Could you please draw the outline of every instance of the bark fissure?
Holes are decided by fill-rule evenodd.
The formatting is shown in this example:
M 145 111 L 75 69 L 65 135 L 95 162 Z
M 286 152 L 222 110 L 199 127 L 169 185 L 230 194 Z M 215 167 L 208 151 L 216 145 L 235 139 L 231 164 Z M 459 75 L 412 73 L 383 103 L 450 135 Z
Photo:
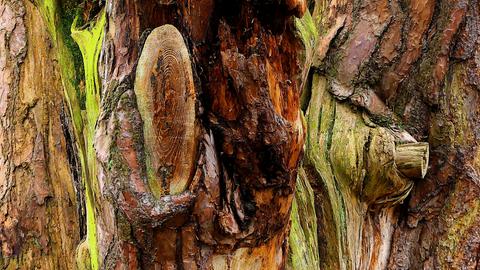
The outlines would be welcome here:
M 60 113 L 60 118 L 63 134 L 65 138 L 66 144 L 66 148 L 70 171 L 72 175 L 72 179 L 74 182 L 74 184 L 76 199 L 77 214 L 79 219 L 78 223 L 80 240 L 86 236 L 87 224 L 86 220 L 85 193 L 85 188 L 83 184 L 82 175 L 81 165 L 78 159 L 79 152 L 77 150 L 70 120 L 68 116 L 65 111 L 65 106 L 62 102 Z

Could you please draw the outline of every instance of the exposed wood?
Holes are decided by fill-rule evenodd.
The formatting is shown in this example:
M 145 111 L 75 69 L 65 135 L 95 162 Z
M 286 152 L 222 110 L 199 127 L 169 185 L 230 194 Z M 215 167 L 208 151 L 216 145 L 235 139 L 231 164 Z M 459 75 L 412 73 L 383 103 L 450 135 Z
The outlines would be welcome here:
M 195 105 L 195 92 L 190 57 L 180 32 L 173 25 L 164 25 L 153 30 L 146 40 L 137 67 L 135 81 L 135 92 L 140 113 L 144 124 L 143 128 L 145 141 L 147 173 L 152 186 L 156 184 L 161 190 L 160 194 L 177 194 L 185 190 L 193 176 L 197 153 L 197 145 Z
M 0 0 L 0 269 L 342 269 L 478 269 L 480 234 L 480 75 L 480 6 L 478 0 L 375 1 L 277 0 L 195 0 L 122 0 Z
M 363 117 L 349 105 L 338 101 L 327 89 L 328 82 L 325 76 L 313 75 L 312 94 L 306 115 L 307 129 L 306 155 L 303 167 L 314 190 L 319 242 L 324 244 L 320 246 L 320 269 L 348 269 L 358 267 L 362 269 L 384 269 L 389 257 L 388 249 L 391 242 L 393 230 L 389 225 L 396 220 L 394 208 L 407 197 L 413 185 L 413 181 L 400 172 L 395 164 L 397 138 L 392 130 L 376 125 L 367 125 Z M 379 236 L 383 237 L 379 243 L 375 241 Z M 425 148 L 425 144 L 420 144 Z
M 424 178 L 427 172 L 428 167 L 429 153 L 429 148 L 428 143 L 410 143 L 406 144 L 401 144 L 396 146 L 395 157 L 395 162 L 399 171 L 406 176 L 412 178 Z
M 316 212 L 314 203 L 315 195 L 304 170 L 300 168 L 296 187 L 295 198 L 292 205 L 291 228 L 289 240 L 290 247 L 289 256 L 288 269 L 320 269 L 319 246 L 317 227 Z
M 242 2 L 234 3 L 207 1 L 201 3 L 179 2 L 174 5 L 161 5 L 156 1 L 118 3 L 107 1 L 108 28 L 101 61 L 105 82 L 96 142 L 97 155 L 102 165 L 99 181 L 106 204 L 99 213 L 99 265 L 105 266 L 154 268 L 206 268 L 221 269 L 240 267 L 255 269 L 274 269 L 284 267 L 287 259 L 289 219 L 296 177 L 296 171 L 301 155 L 304 131 L 298 108 L 299 104 L 298 76 L 300 71 L 297 55 L 301 46 L 294 34 L 292 12 L 284 3 Z M 148 164 L 143 151 L 152 143 L 160 155 L 157 161 L 170 160 L 172 156 L 162 155 L 163 148 L 174 147 L 186 164 L 193 169 L 193 175 L 182 169 L 183 176 L 171 178 L 173 182 L 182 181 L 188 185 L 186 192 L 175 195 L 170 191 L 155 197 L 155 188 L 146 179 Z M 167 144 L 159 145 L 159 139 L 175 141 L 177 134 L 193 132 L 194 118 L 198 126 L 198 155 L 191 151 L 197 147 Z M 184 114 L 183 126 L 177 125 L 179 129 L 164 130 L 162 125 Z M 154 69 L 170 64 L 179 72 L 169 75 Z M 164 28 L 172 40 L 153 42 Z M 156 59 L 174 60 L 162 53 L 168 50 L 179 62 L 160 62 Z M 271 10 L 276 17 L 262 17 L 258 10 Z M 191 80 L 188 61 L 192 62 L 192 72 L 195 88 L 191 88 Z M 162 92 L 170 104 L 163 106 L 160 101 Z M 163 217 L 151 215 L 158 205 Z M 171 202 L 171 208 L 163 208 L 159 203 Z M 162 106 L 155 108 L 148 107 L 148 101 Z M 185 142 L 192 141 L 192 136 L 182 135 Z M 149 34 L 148 29 L 162 27 Z M 162 118 L 162 113 L 171 114 L 166 118 Z M 237 29 L 249 29 L 245 33 Z M 156 133 L 157 138 L 148 139 Z M 189 163 L 193 156 L 195 163 Z

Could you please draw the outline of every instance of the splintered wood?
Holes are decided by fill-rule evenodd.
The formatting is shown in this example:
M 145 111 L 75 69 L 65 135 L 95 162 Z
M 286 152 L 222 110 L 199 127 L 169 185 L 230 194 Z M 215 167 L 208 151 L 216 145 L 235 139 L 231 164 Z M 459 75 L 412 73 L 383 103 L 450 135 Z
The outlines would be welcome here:
M 178 30 L 172 25 L 164 25 L 153 30 L 147 38 L 137 66 L 135 84 L 135 92 L 139 109 L 144 125 L 144 133 L 148 176 L 150 180 L 158 181 L 163 194 L 178 194 L 186 189 L 193 171 L 196 154 L 195 117 L 195 92 L 190 57 L 182 36 Z
M 407 144 L 401 144 L 396 146 L 395 158 L 395 162 L 397 166 L 398 170 L 406 176 L 412 178 L 424 178 L 426 174 L 428 168 L 429 150 L 429 143 L 409 143 Z

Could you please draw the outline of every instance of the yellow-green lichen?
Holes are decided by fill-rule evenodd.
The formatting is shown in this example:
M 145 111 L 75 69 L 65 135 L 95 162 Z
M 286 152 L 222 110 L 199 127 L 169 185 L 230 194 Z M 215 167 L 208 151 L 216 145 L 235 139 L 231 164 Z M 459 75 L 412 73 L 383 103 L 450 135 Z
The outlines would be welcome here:
M 307 124 L 307 135 L 305 147 L 305 155 L 304 166 L 307 166 L 317 174 L 315 179 L 308 179 L 311 181 L 319 181 L 326 191 L 327 200 L 331 203 L 330 207 L 327 211 L 331 212 L 333 220 L 326 225 L 332 226 L 326 229 L 335 234 L 329 234 L 330 238 L 325 240 L 329 246 L 335 247 L 339 247 L 340 250 L 336 251 L 327 247 L 328 254 L 325 262 L 322 262 L 322 268 L 340 264 L 342 269 L 349 268 L 345 266 L 350 264 L 345 247 L 346 239 L 346 217 L 345 208 L 342 195 L 336 184 L 336 182 L 329 159 L 328 141 L 331 141 L 331 131 L 335 123 L 335 119 L 336 103 L 326 89 L 326 81 L 325 77 L 314 74 L 312 84 L 312 94 L 306 114 Z
M 293 269 L 319 269 L 318 239 L 317 236 L 317 224 L 314 201 L 314 194 L 303 169 L 300 168 L 296 186 L 296 191 L 292 206 L 291 215 L 291 222 L 292 222 L 289 240 L 290 247 L 289 260 L 289 267 Z
M 298 19 L 295 19 L 295 25 L 301 39 L 306 48 L 309 49 L 314 48 L 318 35 L 316 25 L 309 11 L 307 11 L 302 18 Z
M 432 142 L 435 146 L 444 145 L 449 145 L 452 150 L 463 145 L 471 145 L 475 140 L 475 126 L 470 124 L 468 116 L 472 109 L 467 105 L 471 97 L 467 94 L 470 86 L 466 85 L 464 80 L 467 70 L 460 64 L 453 64 L 451 70 L 452 74 L 446 81 L 443 91 L 444 95 L 440 101 L 440 106 L 443 113 L 439 114 L 439 117 L 434 118 L 432 130 Z M 439 240 L 439 244 L 436 251 L 438 255 L 440 269 L 455 269 L 460 267 L 459 265 L 461 256 L 465 254 L 465 245 L 471 238 L 471 232 L 478 228 L 480 217 L 480 198 L 476 197 L 472 197 L 469 201 L 465 201 L 466 196 L 470 196 L 467 191 L 463 196 L 458 193 L 466 189 L 469 185 L 465 179 L 458 178 L 455 182 L 453 190 L 442 209 L 446 230 Z M 474 168 L 480 166 L 480 152 L 477 148 L 472 156 L 477 157 L 464 165 Z M 450 114 L 451 116 L 447 122 L 443 116 Z
M 87 181 L 85 181 L 86 189 L 87 237 L 92 269 L 98 269 L 98 252 L 96 236 L 95 209 L 94 191 L 99 192 L 94 186 L 97 184 L 95 150 L 93 147 L 96 122 L 99 114 L 100 98 L 100 83 L 98 71 L 98 63 L 104 34 L 104 30 L 106 19 L 105 11 L 103 9 L 95 20 L 80 28 L 77 26 L 78 17 L 73 21 L 71 31 L 73 38 L 78 45 L 82 54 L 84 66 L 85 80 L 85 115 L 84 119 L 85 125 L 85 135 L 87 158 L 86 163 L 88 167 L 87 174 L 88 174 Z
M 69 34 L 70 29 L 66 26 L 71 24 L 74 16 L 79 12 L 71 7 L 77 5 L 76 1 L 64 1 L 60 3 L 54 0 L 34 1 L 41 12 L 51 36 L 57 54 L 65 96 L 73 122 L 73 127 L 79 153 L 79 156 L 82 168 L 82 179 L 84 179 L 86 202 L 87 224 L 87 237 L 91 269 L 98 269 L 98 263 L 95 220 L 94 215 L 94 211 L 93 192 L 90 184 L 95 181 L 96 177 L 94 171 L 95 154 L 93 150 L 93 131 L 92 126 L 97 121 L 92 119 L 94 114 L 98 114 L 98 104 L 86 108 L 87 114 L 92 116 L 90 119 L 85 119 L 82 109 L 83 102 L 81 93 L 82 89 L 81 78 L 86 74 L 87 82 L 94 80 L 96 83 L 93 87 L 97 87 L 96 92 L 99 93 L 98 84 L 98 77 L 96 65 L 98 58 L 99 53 L 94 53 L 93 57 L 83 59 L 85 70 L 89 73 L 84 73 L 82 68 L 79 64 L 83 60 L 78 58 L 79 51 Z M 100 23 L 96 24 L 95 33 L 101 40 L 102 35 L 98 33 L 98 28 L 103 34 L 103 29 L 105 22 L 105 15 L 102 11 Z M 95 51 L 100 51 L 100 44 L 96 44 Z M 83 136 L 85 127 L 88 129 L 87 136 Z M 91 62 L 95 62 L 95 67 L 92 68 Z M 87 83 L 87 88 L 93 85 Z M 96 57 L 97 61 L 91 59 Z M 92 49 L 87 46 L 87 50 Z M 85 60 L 90 60 L 90 62 L 85 62 Z M 88 110 L 93 110 L 89 114 Z
M 80 88 L 79 83 L 81 74 L 77 73 L 78 68 L 75 67 L 75 63 L 74 56 L 79 49 L 72 46 L 67 46 L 72 44 L 71 38 L 62 29 L 55 27 L 61 19 L 59 8 L 55 0 L 47 0 L 43 1 L 35 1 L 47 25 L 51 37 L 55 47 L 58 58 L 60 70 L 62 75 L 62 82 L 64 89 L 66 99 L 69 106 L 70 114 L 73 119 L 74 130 L 76 136 L 81 134 L 83 127 L 81 113 L 79 96 Z M 83 145 L 79 145 L 82 149 L 83 149 Z
M 325 238 L 326 246 L 322 254 L 321 268 L 334 268 L 347 269 L 357 264 L 355 260 L 355 251 L 359 249 L 361 244 L 356 237 L 361 229 L 364 213 L 358 212 L 360 200 L 359 196 L 365 176 L 364 167 L 364 146 L 368 139 L 369 129 L 363 121 L 360 115 L 356 113 L 346 104 L 338 103 L 327 90 L 327 82 L 326 77 L 314 74 L 312 84 L 312 91 L 306 115 L 307 123 L 307 132 L 304 166 L 309 172 L 310 181 L 321 187 L 322 199 L 323 216 L 328 216 L 329 220 L 324 222 L 320 231 Z
M 103 36 L 105 21 L 105 11 L 101 12 L 97 19 L 91 26 L 81 30 L 77 29 L 78 16 L 71 22 L 77 12 L 70 9 L 75 3 L 67 7 L 66 2 L 58 3 L 54 0 L 36 1 L 46 23 L 56 49 L 62 77 L 62 82 L 71 117 L 73 118 L 73 126 L 82 167 L 82 176 L 84 180 L 86 201 L 87 238 L 91 268 L 98 269 L 98 263 L 95 216 L 94 191 L 93 187 L 96 183 L 95 166 L 95 155 L 93 144 L 95 125 L 99 111 L 99 96 L 100 89 L 97 65 Z M 83 59 L 77 59 L 79 52 L 76 46 L 69 36 L 65 25 L 72 24 L 71 33 L 73 38 L 80 48 Z M 81 77 L 85 74 L 85 96 L 81 95 L 82 90 Z M 75 65 L 83 61 L 83 69 Z M 68 9 L 68 15 L 61 7 Z
M 81 28 L 77 25 L 78 17 L 76 17 L 72 25 L 71 32 L 73 38 L 80 48 L 83 57 L 85 77 L 86 95 L 87 127 L 89 135 L 93 135 L 95 124 L 99 114 L 100 96 L 100 85 L 98 73 L 98 61 L 101 50 L 101 46 L 104 33 L 104 28 L 106 20 L 105 11 L 102 11 L 98 16 L 96 21 L 91 22 Z

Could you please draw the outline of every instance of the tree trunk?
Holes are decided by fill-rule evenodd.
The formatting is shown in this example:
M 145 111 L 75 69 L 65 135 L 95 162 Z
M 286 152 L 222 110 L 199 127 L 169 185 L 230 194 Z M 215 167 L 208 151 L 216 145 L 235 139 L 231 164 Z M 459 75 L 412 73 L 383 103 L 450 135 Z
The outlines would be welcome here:
M 121 0 L 117 1 L 49 0 L 0 0 L 0 269 L 477 269 L 480 249 L 480 179 L 480 152 L 476 146 L 480 135 L 480 79 L 479 2 L 475 0 L 436 1 L 218 0 Z
M 307 122 L 306 150 L 303 168 L 315 194 L 308 198 L 315 204 L 317 224 L 303 229 L 302 234 L 317 234 L 319 247 L 317 255 L 311 248 L 310 257 L 319 257 L 320 269 L 478 269 L 480 241 L 479 187 L 480 152 L 477 146 L 480 125 L 479 110 L 480 70 L 478 60 L 480 56 L 478 1 L 319 1 L 309 4 L 312 17 L 308 14 L 298 22 L 301 35 L 306 46 L 302 104 Z M 312 206 L 297 210 L 303 213 L 312 212 Z M 311 267 L 319 267 L 313 262 L 303 264 Z M 301 254 L 291 254 L 292 259 Z
M 77 10 L 75 1 L 40 0 L 35 2 L 9 1 L 5 3 L 12 15 L 2 13 L 2 26 L 12 44 L 4 44 L 5 50 L 15 50 L 6 60 L 9 68 L 3 77 L 10 79 L 4 88 L 11 100 L 5 105 L 3 142 L 13 144 L 2 160 L 11 165 L 1 189 L 14 199 L 2 200 L 2 245 L 2 268 L 85 269 L 205 269 L 250 268 L 265 269 L 284 268 L 287 256 L 290 209 L 294 191 L 298 164 L 301 156 L 304 132 L 299 112 L 299 62 L 296 58 L 302 47 L 296 36 L 292 15 L 300 15 L 306 10 L 304 1 L 194 1 L 129 1 L 85 2 Z M 28 227 L 32 220 L 20 220 L 19 207 L 14 204 L 22 188 L 33 196 L 36 208 L 30 208 L 31 214 L 41 216 L 38 227 Z M 40 90 L 23 102 L 16 93 L 34 94 L 20 84 L 27 79 Z M 8 123 L 18 123 L 20 129 L 29 128 L 28 119 L 35 123 L 31 131 L 8 131 Z M 64 117 L 56 121 L 64 127 L 56 129 L 51 123 L 64 103 Z M 74 237 L 42 230 L 68 229 L 71 224 Z M 53 259 L 44 263 L 33 259 L 45 250 Z M 34 136 L 22 143 L 11 138 L 24 135 Z M 15 175 L 23 170 L 30 172 L 22 182 Z M 45 22 L 34 27 L 40 33 L 33 33 L 32 21 Z M 36 113 L 41 103 L 51 110 Z M 36 68 L 26 75 L 19 72 L 29 67 Z M 23 28 L 11 26 L 17 17 Z M 10 38 L 20 30 L 27 32 L 17 38 Z M 21 238 L 25 235 L 33 239 L 31 245 Z M 29 55 L 37 50 L 36 58 L 29 60 Z M 49 144 L 48 138 L 64 141 Z M 23 42 L 17 49 L 12 42 Z M 43 181 L 30 186 L 28 181 Z M 50 240 L 54 236 L 69 239 Z M 26 108 L 18 111 L 18 103 Z M 41 62 L 29 65 L 34 60 Z
M 67 105 L 63 97 L 62 77 L 55 47 L 56 41 L 48 32 L 50 25 L 42 19 L 41 7 L 37 7 L 29 1 L 1 0 L 0 8 L 0 155 L 0 269 L 72 269 L 74 264 L 75 249 L 84 232 L 82 219 L 83 211 L 80 206 L 83 200 L 80 165 L 76 152 L 75 139 Z
M 98 233 L 102 238 L 98 245 L 98 262 L 106 267 L 181 268 L 246 268 L 269 269 L 283 267 L 288 249 L 286 242 L 291 201 L 293 196 L 297 167 L 303 142 L 303 129 L 298 109 L 299 91 L 296 83 L 299 68 L 296 56 L 300 46 L 294 35 L 290 13 L 297 12 L 299 2 L 291 6 L 273 3 L 205 1 L 198 3 L 145 1 L 141 4 L 131 1 L 107 3 L 107 25 L 100 63 L 103 80 L 98 127 L 95 142 L 100 172 L 99 185 L 102 198 L 111 198 L 96 214 Z M 261 10 L 269 8 L 276 14 L 275 18 L 261 17 Z

